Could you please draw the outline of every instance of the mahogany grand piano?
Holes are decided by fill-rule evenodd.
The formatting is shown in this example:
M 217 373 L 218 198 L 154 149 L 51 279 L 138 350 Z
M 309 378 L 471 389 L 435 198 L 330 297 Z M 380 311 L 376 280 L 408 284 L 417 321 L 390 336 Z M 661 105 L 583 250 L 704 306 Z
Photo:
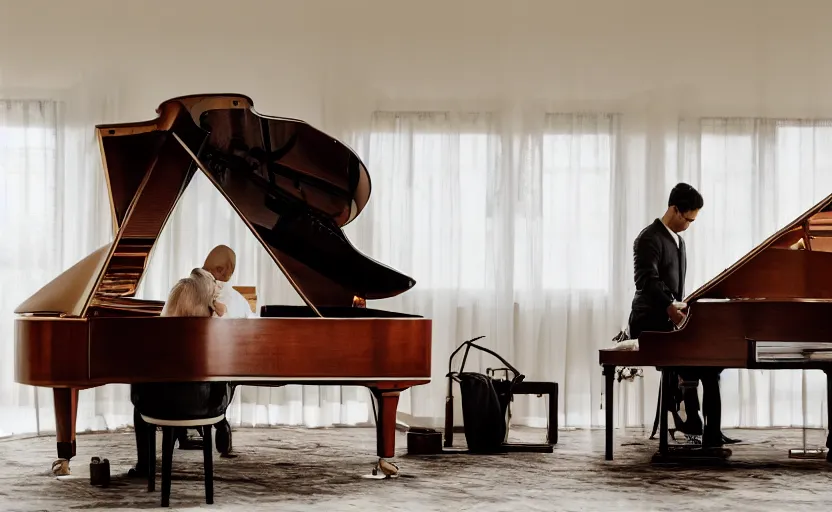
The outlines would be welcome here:
M 688 304 L 687 318 L 679 329 L 671 332 L 642 332 L 636 350 L 601 349 L 598 353 L 605 377 L 606 439 L 606 460 L 613 459 L 613 385 L 616 366 L 697 367 L 764 369 L 822 369 L 827 375 L 827 401 L 832 397 L 832 330 L 827 322 L 832 316 L 832 194 L 770 237 L 728 268 L 695 291 L 683 301 Z M 671 406 L 670 371 L 662 371 L 660 411 L 668 411 Z M 660 456 L 668 455 L 667 414 L 660 415 Z M 827 438 L 826 446 L 832 449 L 832 430 Z M 827 412 L 832 426 L 832 408 Z M 832 463 L 831 451 L 826 458 Z
M 369 387 L 377 400 L 377 456 L 394 456 L 396 411 L 400 391 L 431 381 L 431 321 L 422 317 L 362 307 L 366 300 L 393 297 L 412 288 L 415 280 L 361 254 L 350 243 L 340 228 L 355 219 L 368 202 L 372 183 L 366 167 L 349 147 L 302 121 L 264 116 L 254 110 L 251 98 L 236 94 L 182 96 L 161 103 L 154 121 L 96 126 L 106 174 L 115 236 L 113 241 L 90 254 L 40 289 L 15 310 L 15 379 L 18 383 L 54 388 L 58 457 L 69 460 L 76 453 L 75 424 L 79 390 L 111 383 L 219 381 L 268 386 L 289 384 L 358 385 Z M 305 306 L 264 306 L 258 319 L 159 317 L 164 302 L 134 298 L 157 240 L 180 197 L 197 171 L 202 171 L 235 210 L 305 302 Z

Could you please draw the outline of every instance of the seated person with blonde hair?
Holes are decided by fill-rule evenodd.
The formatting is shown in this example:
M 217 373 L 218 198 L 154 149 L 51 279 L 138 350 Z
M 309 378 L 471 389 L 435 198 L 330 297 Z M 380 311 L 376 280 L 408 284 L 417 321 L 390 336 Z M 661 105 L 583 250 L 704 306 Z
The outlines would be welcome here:
M 227 308 L 219 299 L 220 291 L 220 285 L 211 274 L 202 268 L 194 268 L 188 278 L 181 279 L 173 286 L 160 316 L 183 317 L 205 317 L 216 316 L 221 317 L 226 314 Z
M 142 418 L 142 414 L 163 419 L 180 419 L 201 418 L 224 415 L 231 400 L 231 389 L 227 383 L 217 382 L 190 382 L 174 383 L 161 382 L 131 384 L 131 401 L 134 406 L 134 423 L 137 452 L 137 465 L 128 473 L 132 476 L 146 476 L 148 468 L 147 449 L 149 426 Z M 214 277 L 208 272 L 200 268 L 194 268 L 188 277 L 181 279 L 173 286 L 161 314 L 162 317 L 200 317 L 223 316 L 226 310 L 225 305 L 218 301 L 219 288 Z

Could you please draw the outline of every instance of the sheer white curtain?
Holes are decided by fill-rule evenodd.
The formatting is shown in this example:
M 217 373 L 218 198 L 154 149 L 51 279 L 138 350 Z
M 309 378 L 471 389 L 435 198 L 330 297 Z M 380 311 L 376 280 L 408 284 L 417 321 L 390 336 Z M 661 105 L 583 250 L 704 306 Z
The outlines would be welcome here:
M 743 118 L 683 118 L 672 112 L 612 112 L 526 111 L 522 113 L 495 111 L 374 112 L 364 123 L 356 113 L 350 130 L 333 130 L 360 153 L 370 169 L 373 187 L 369 206 L 345 231 L 362 252 L 415 278 L 415 289 L 371 306 L 433 318 L 433 382 L 403 394 L 399 411 L 411 415 L 417 424 L 442 425 L 446 376 L 449 353 L 464 340 L 486 334 L 483 344 L 503 355 L 531 379 L 560 382 L 560 425 L 582 427 L 603 425 L 603 385 L 596 354 L 625 323 L 632 294 L 632 241 L 637 232 L 665 210 L 668 191 L 680 179 L 702 190 L 706 208 L 685 236 L 689 247 L 689 292 L 832 190 L 832 124 L 826 122 Z M 116 103 L 87 97 L 70 101 L 0 101 L 0 229 L 5 244 L 0 249 L 0 434 L 54 430 L 51 393 L 13 384 L 13 308 L 48 280 L 112 237 L 104 178 L 92 125 L 113 119 Z M 302 304 L 298 296 L 226 202 L 206 179 L 197 173 L 158 242 L 139 296 L 163 300 L 173 282 L 201 263 L 212 246 L 223 243 L 235 248 L 239 262 L 232 283 L 257 286 L 260 304 Z M 308 425 L 358 424 L 373 421 L 366 389 L 349 387 L 287 386 L 283 388 L 240 387 L 229 414 L 234 425 Z M 800 372 L 726 371 L 723 380 L 725 426 L 802 425 Z M 116 428 L 132 421 L 127 386 L 112 385 L 81 392 L 78 430 Z M 647 368 L 644 379 L 618 385 L 616 424 L 638 426 L 652 423 L 658 383 L 656 372 Z M 826 402 L 822 374 L 808 372 L 809 425 L 824 426 Z M 513 409 L 515 423 L 545 425 L 545 402 L 535 397 L 518 397 Z M 468 369 L 500 366 L 493 358 L 474 353 Z
M 539 119 L 509 119 L 499 113 L 411 112 L 375 112 L 368 130 L 348 136 L 367 162 L 374 182 L 370 206 L 347 232 L 356 245 L 371 256 L 416 278 L 416 287 L 394 300 L 380 301 L 377 307 L 420 314 L 433 319 L 433 383 L 413 389 L 405 398 L 399 411 L 411 414 L 419 424 L 439 425 L 443 420 L 449 354 L 463 341 L 479 335 L 487 336 L 481 343 L 510 360 L 531 380 L 555 380 L 561 383 L 560 424 L 597 425 L 600 381 L 593 377 L 597 349 L 616 325 L 607 312 L 609 291 L 611 177 L 616 160 L 618 116 L 602 114 L 540 114 Z M 546 402 L 537 398 L 517 397 L 513 412 L 516 422 L 545 426 Z M 491 357 L 473 351 L 466 369 L 482 370 L 503 366 Z M 454 417 L 461 422 L 459 409 Z
M 54 430 L 53 402 L 50 390 L 18 385 L 14 381 L 14 308 L 32 293 L 76 261 L 107 241 L 111 235 L 108 217 L 109 206 L 94 133 L 90 128 L 90 118 L 106 118 L 107 103 L 97 104 L 94 111 L 87 111 L 80 94 L 70 107 L 64 100 L 0 100 L 0 236 L 3 240 L 0 252 L 0 350 L 0 435 Z M 82 390 L 78 419 L 78 430 L 125 423 L 127 416 L 124 404 L 113 395 L 111 389 Z
M 645 110 L 633 113 L 541 113 L 509 126 L 501 113 L 457 114 L 446 112 L 376 112 L 368 129 L 347 136 L 367 161 L 375 184 L 370 206 L 348 233 L 356 244 L 372 256 L 416 277 L 416 288 L 382 306 L 434 318 L 434 383 L 414 390 L 400 409 L 426 423 L 441 424 L 447 356 L 464 339 L 485 333 L 483 343 L 505 356 L 532 380 L 555 380 L 561 384 L 559 424 L 579 427 L 603 425 L 602 384 L 596 354 L 626 322 L 633 290 L 631 241 L 642 228 L 665 211 L 668 192 L 677 181 L 688 181 L 703 192 L 707 206 L 694 227 L 685 234 L 689 249 L 688 292 L 696 288 L 832 190 L 832 129 L 824 122 L 753 119 L 682 119 L 673 113 Z M 727 371 L 723 377 L 725 426 L 779 426 L 803 424 L 801 372 Z M 618 385 L 618 425 L 638 426 L 653 424 L 658 374 L 649 368 L 644 379 Z M 823 373 L 808 372 L 808 425 L 824 427 L 826 402 Z M 514 403 L 514 421 L 534 425 L 545 425 L 545 402 L 524 396 Z M 474 357 L 472 368 L 495 367 L 494 359 Z
M 373 181 L 370 204 L 352 226 L 345 231 L 356 246 L 375 259 L 413 277 L 417 283 L 413 289 L 395 298 L 375 302 L 373 307 L 423 315 L 433 320 L 432 382 L 403 394 L 399 410 L 413 416 L 419 424 L 437 424 L 444 415 L 445 380 L 450 352 L 461 342 L 481 334 L 488 334 L 487 344 L 510 357 L 512 327 L 511 318 L 511 296 L 505 294 L 509 281 L 504 270 L 511 262 L 513 250 L 500 223 L 508 217 L 498 215 L 506 198 L 510 196 L 508 176 L 501 174 L 502 147 L 497 125 L 490 113 L 410 112 L 401 113 L 375 112 L 368 130 L 354 136 L 352 142 L 367 164 Z M 475 367 L 480 356 L 474 353 L 472 362 Z
M 0 435 L 29 430 L 36 423 L 35 398 L 32 389 L 13 383 L 14 370 L 13 310 L 26 296 L 27 291 L 47 280 L 60 265 L 59 252 L 42 250 L 42 237 L 56 239 L 60 237 L 59 225 L 62 212 L 58 204 L 57 181 L 61 171 L 58 166 L 60 107 L 57 103 L 45 101 L 3 101 L 0 105 L 0 212 L 0 237 L 5 241 L 0 247 L 0 326 L 3 334 L 0 355 L 0 416 L 5 419 L 0 423 Z

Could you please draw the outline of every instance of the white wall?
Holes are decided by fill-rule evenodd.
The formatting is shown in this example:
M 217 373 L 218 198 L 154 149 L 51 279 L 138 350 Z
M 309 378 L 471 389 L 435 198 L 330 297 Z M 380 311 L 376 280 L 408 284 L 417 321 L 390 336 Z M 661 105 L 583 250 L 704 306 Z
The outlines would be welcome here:
M 70 86 L 82 77 L 119 84 L 124 121 L 152 117 L 159 102 L 177 94 L 235 91 L 250 94 L 262 113 L 302 117 L 316 124 L 325 117 L 325 106 L 358 97 L 379 106 L 431 108 L 460 100 L 504 103 L 538 101 L 563 105 L 597 105 L 638 99 L 680 102 L 688 108 L 716 113 L 794 116 L 832 115 L 832 32 L 828 31 L 832 2 L 821 0 L 502 0 L 352 0 L 262 0 L 133 0 L 0 0 L 0 90 L 13 91 Z

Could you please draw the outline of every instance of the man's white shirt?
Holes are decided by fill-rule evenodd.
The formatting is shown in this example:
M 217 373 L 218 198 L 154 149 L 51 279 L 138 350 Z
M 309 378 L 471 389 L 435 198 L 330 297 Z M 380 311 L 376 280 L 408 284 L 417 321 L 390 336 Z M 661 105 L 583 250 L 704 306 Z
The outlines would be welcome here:
M 256 314 L 252 312 L 248 302 L 243 296 L 228 283 L 217 281 L 220 288 L 220 293 L 217 300 L 225 305 L 227 309 L 225 314 L 222 318 L 257 318 Z
M 663 223 L 668 231 L 670 233 L 678 248 L 680 243 L 679 240 L 680 235 L 672 230 L 668 226 Z

